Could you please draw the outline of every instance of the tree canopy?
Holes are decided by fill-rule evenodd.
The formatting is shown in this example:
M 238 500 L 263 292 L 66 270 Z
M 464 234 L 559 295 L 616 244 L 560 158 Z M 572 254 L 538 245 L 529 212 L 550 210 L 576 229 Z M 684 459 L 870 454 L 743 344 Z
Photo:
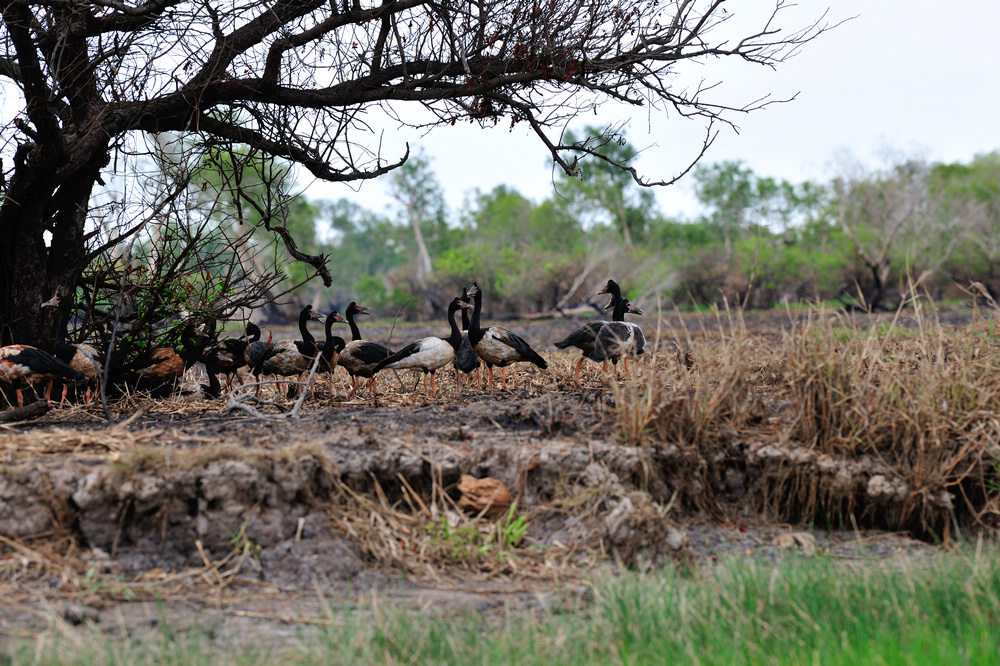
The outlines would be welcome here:
M 559 130 L 571 118 L 609 100 L 702 118 L 709 124 L 763 104 L 713 99 L 712 86 L 676 86 L 673 79 L 682 63 L 726 57 L 771 67 L 828 28 L 822 21 L 787 31 L 778 26 L 787 0 L 775 0 L 773 11 L 756 24 L 722 30 L 738 16 L 720 0 L 596 0 L 586 3 L 557 0 L 387 0 L 380 2 L 304 0 L 193 2 L 186 0 L 13 0 L 2 9 L 0 76 L 6 99 L 20 99 L 20 114 L 2 129 L 4 202 L 0 212 L 0 237 L 4 238 L 0 276 L 0 315 L 3 341 L 52 338 L 35 305 L 56 290 L 73 291 L 82 276 L 92 231 L 87 227 L 91 198 L 145 151 L 143 136 L 169 132 L 182 136 L 192 151 L 233 146 L 298 165 L 324 181 L 351 181 L 379 177 L 404 163 L 408 154 L 382 156 L 375 147 L 368 115 L 378 108 L 404 125 L 425 127 L 462 122 L 527 124 L 560 167 L 575 173 L 574 155 L 599 155 L 593 144 L 560 142 Z M 322 256 L 296 252 L 289 232 L 265 211 L 264 226 L 283 240 L 293 257 L 314 264 L 328 286 L 331 279 Z M 651 184 L 632 171 L 637 182 Z

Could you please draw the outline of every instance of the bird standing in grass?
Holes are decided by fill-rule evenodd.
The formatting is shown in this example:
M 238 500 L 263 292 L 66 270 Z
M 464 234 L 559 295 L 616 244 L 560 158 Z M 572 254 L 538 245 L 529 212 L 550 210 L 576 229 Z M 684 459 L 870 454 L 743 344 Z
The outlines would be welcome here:
M 358 377 L 371 378 L 370 386 L 374 394 L 376 389 L 373 369 L 380 362 L 392 354 L 391 350 L 384 345 L 363 339 L 355 319 L 356 316 L 369 314 L 369 308 L 359 305 L 352 301 L 344 312 L 352 332 L 352 339 L 339 354 L 338 364 L 345 367 L 352 380 L 352 389 L 347 398 L 356 394 L 359 384 Z
M 342 337 L 332 335 L 332 324 L 336 322 L 345 323 L 344 319 L 335 308 L 325 319 L 325 339 L 317 343 L 321 356 L 319 371 L 327 374 L 329 379 L 330 395 L 334 395 L 334 386 L 333 382 L 335 369 L 338 363 L 339 353 L 346 347 L 346 342 Z
M 435 371 L 453 361 L 462 341 L 462 334 L 455 320 L 455 313 L 462 308 L 467 308 L 469 304 L 456 297 L 449 303 L 448 316 L 451 332 L 448 338 L 427 337 L 414 341 L 376 364 L 373 369 L 373 375 L 385 368 L 398 369 L 418 369 L 422 371 L 425 391 L 425 396 L 429 398 L 428 385 L 428 374 L 430 378 L 430 389 L 436 393 L 434 375 Z
M 266 342 L 260 341 L 261 329 L 254 323 L 248 322 L 246 329 L 248 344 L 243 354 L 250 373 L 256 380 L 255 395 L 259 396 L 260 390 L 260 376 L 263 371 L 263 364 L 278 351 L 271 343 L 271 334 Z
M 638 324 L 624 321 L 624 312 L 628 311 L 637 314 L 642 314 L 641 310 L 631 305 L 627 299 L 620 298 L 616 310 L 621 311 L 621 320 L 616 320 L 608 323 L 600 329 L 596 338 L 593 351 L 589 355 L 590 359 L 600 362 L 610 360 L 615 368 L 615 373 L 617 378 L 617 364 L 619 360 L 624 360 L 626 379 L 631 379 L 628 364 L 628 357 L 633 356 L 637 358 L 645 353 L 645 339 L 642 331 Z
M 542 369 L 547 369 L 547 362 L 529 346 L 527 342 L 506 328 L 495 326 L 484 328 L 480 324 L 483 291 L 475 283 L 467 290 L 474 302 L 474 307 L 469 332 L 469 340 L 474 351 L 487 366 L 489 391 L 493 389 L 493 365 L 502 368 L 502 389 L 506 384 L 506 367 L 517 362 L 530 362 Z
M 96 388 L 99 376 L 103 370 L 103 366 L 99 360 L 99 353 L 93 346 L 82 343 L 70 343 L 66 341 L 73 305 L 69 298 L 65 298 L 57 294 L 51 299 L 41 304 L 41 307 L 54 307 L 58 309 L 61 317 L 55 340 L 55 356 L 62 361 L 87 378 L 85 400 L 90 403 L 92 388 Z M 64 382 L 60 406 L 65 402 L 69 386 Z
M 460 346 L 456 352 L 453 364 L 456 370 L 456 388 L 461 393 L 461 378 L 460 371 L 468 375 L 475 371 L 477 372 L 477 379 L 480 368 L 480 360 L 472 348 L 468 335 L 470 324 L 469 308 L 470 299 L 467 288 L 463 288 L 462 294 L 459 298 L 461 302 L 466 303 L 467 307 L 461 308 L 462 320 L 462 337 Z
M 563 340 L 555 343 L 556 348 L 563 349 L 572 346 L 581 350 L 582 354 L 576 365 L 573 379 L 576 384 L 580 384 L 578 376 L 583 362 L 593 353 L 598 336 L 603 327 L 610 322 L 604 321 L 592 321 L 574 331 Z M 597 294 L 611 293 L 611 299 L 604 309 L 613 308 L 612 321 L 624 321 L 625 312 L 642 315 L 642 311 L 629 303 L 623 307 L 619 307 L 622 301 L 620 290 L 614 280 L 609 280 L 607 285 Z M 603 363 L 603 370 L 607 374 L 607 362 L 606 359 Z
M 0 382 L 14 386 L 19 408 L 24 406 L 22 387 L 48 381 L 46 400 L 51 399 L 51 381 L 59 379 L 67 379 L 79 384 L 87 380 L 85 376 L 51 354 L 40 349 L 27 345 L 16 344 L 0 347 Z
M 206 385 L 201 385 L 202 392 L 208 397 L 213 399 L 218 398 L 221 392 L 221 386 L 218 377 L 218 365 L 221 357 L 217 354 L 209 354 L 203 360 L 209 383 Z
M 200 361 L 205 369 L 208 380 L 208 384 L 197 384 L 197 388 L 190 390 L 182 389 L 181 395 L 214 399 L 218 398 L 221 393 L 221 384 L 218 378 L 218 366 L 221 359 L 219 349 L 209 349 L 202 354 Z
M 302 340 L 283 340 L 274 345 L 275 353 L 262 362 L 263 373 L 281 376 L 301 375 L 309 371 L 315 358 L 319 352 L 314 336 L 308 331 L 308 321 L 323 319 L 323 315 L 315 311 L 309 304 L 300 311 L 299 320 L 299 329 Z

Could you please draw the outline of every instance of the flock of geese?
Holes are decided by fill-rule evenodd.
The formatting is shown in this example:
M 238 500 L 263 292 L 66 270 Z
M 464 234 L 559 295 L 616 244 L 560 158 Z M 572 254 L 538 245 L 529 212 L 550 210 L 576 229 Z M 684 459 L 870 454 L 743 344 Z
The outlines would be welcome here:
M 489 391 L 493 391 L 495 366 L 501 368 L 501 386 L 506 389 L 506 367 L 526 361 L 544 370 L 548 364 L 525 340 L 504 327 L 481 325 L 483 291 L 475 282 L 449 303 L 447 312 L 450 334 L 446 337 L 423 337 L 396 351 L 362 336 L 355 317 L 368 314 L 370 309 L 353 302 L 348 305 L 343 316 L 335 310 L 325 316 L 307 305 L 299 315 L 300 340 L 261 341 L 261 328 L 248 322 L 245 336 L 224 339 L 210 346 L 211 338 L 188 324 L 182 331 L 182 348 L 158 347 L 111 371 L 109 381 L 169 394 L 175 391 L 186 370 L 198 361 L 205 365 L 209 382 L 196 391 L 214 399 L 222 393 L 219 375 L 224 375 L 230 389 L 234 377 L 243 384 L 239 369 L 245 367 L 256 380 L 256 391 L 259 396 L 262 375 L 280 377 L 301 376 L 312 371 L 329 375 L 333 394 L 333 373 L 337 366 L 344 367 L 351 380 L 350 399 L 364 383 L 376 395 L 376 374 L 385 369 L 422 371 L 425 395 L 436 392 L 435 371 L 453 365 L 457 390 L 461 392 L 461 374 L 470 374 L 486 364 Z M 45 399 L 50 401 L 53 381 L 63 382 L 61 406 L 70 384 L 85 385 L 87 402 L 103 370 L 98 351 L 90 345 L 65 341 L 73 307 L 70 301 L 57 295 L 41 306 L 58 308 L 61 313 L 53 354 L 23 343 L 0 347 L 0 382 L 14 387 L 19 407 L 24 405 L 22 387 L 46 384 Z M 578 384 L 581 366 L 586 359 L 602 363 L 606 374 L 608 360 L 616 367 L 620 359 L 629 378 L 628 358 L 644 354 L 645 339 L 639 325 L 624 320 L 626 314 L 642 315 L 642 310 L 631 304 L 613 279 L 597 293 L 611 295 L 605 310 L 612 309 L 612 321 L 593 321 L 581 327 L 554 345 L 560 349 L 575 347 L 582 351 L 572 379 Z M 325 338 L 317 341 L 307 328 L 310 321 L 324 320 Z M 352 335 L 349 341 L 332 334 L 334 323 L 348 323 Z M 462 327 L 455 320 L 461 311 Z M 481 389 L 481 373 L 476 382 Z

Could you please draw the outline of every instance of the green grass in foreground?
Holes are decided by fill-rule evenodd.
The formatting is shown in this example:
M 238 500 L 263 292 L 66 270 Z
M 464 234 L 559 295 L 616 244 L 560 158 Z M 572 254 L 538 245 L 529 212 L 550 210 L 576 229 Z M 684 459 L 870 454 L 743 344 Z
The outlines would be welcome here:
M 343 616 L 337 627 L 251 643 L 254 649 L 223 644 L 204 635 L 176 635 L 164 627 L 155 639 L 138 642 L 111 638 L 91 628 L 72 637 L 56 633 L 13 655 L 13 663 L 78 664 L 347 664 L 674 664 L 1000 664 L 1000 553 L 991 549 L 977 556 L 967 550 L 893 567 L 875 561 L 846 563 L 826 558 L 790 558 L 776 565 L 747 560 L 725 562 L 704 575 L 691 576 L 669 570 L 649 575 L 630 574 L 596 584 L 594 600 L 569 613 L 518 611 L 485 615 L 467 612 L 433 618 L 414 612 L 357 611 Z

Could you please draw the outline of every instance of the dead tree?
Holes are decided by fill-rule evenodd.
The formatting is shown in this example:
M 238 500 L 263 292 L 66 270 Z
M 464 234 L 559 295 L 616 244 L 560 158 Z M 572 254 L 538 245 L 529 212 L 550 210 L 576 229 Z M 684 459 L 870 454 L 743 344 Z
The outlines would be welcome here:
M 885 303 L 887 289 L 895 271 L 897 278 L 908 277 L 907 282 L 919 287 L 940 269 L 969 234 L 964 211 L 954 211 L 943 205 L 943 198 L 929 186 L 929 168 L 923 161 L 911 159 L 898 162 L 882 172 L 867 173 L 858 167 L 834 181 L 834 207 L 838 225 L 853 246 L 856 254 L 871 276 L 871 286 L 858 293 L 868 310 L 891 309 L 898 304 Z

